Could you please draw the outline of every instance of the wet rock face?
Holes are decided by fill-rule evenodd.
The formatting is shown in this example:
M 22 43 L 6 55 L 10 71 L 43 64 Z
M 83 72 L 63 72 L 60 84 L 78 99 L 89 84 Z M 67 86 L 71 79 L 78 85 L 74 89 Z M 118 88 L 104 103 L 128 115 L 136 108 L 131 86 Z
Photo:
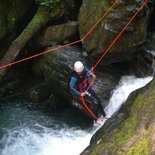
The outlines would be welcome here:
M 11 97 L 13 97 L 17 95 L 19 95 L 19 91 L 18 91 L 20 88 L 21 82 L 14 76 L 16 75 L 8 75 L 8 77 L 7 77 L 3 80 L 4 81 L 0 83 L 0 100 L 2 100 L 2 101 L 7 99 Z
M 116 36 L 123 28 L 129 20 L 139 7 L 143 1 L 131 0 L 133 1 L 120 1 L 117 5 L 101 22 L 84 41 L 83 43 L 87 51 L 89 56 L 93 59 L 100 56 L 107 48 L 111 42 Z M 143 9 L 138 15 L 130 25 L 119 39 L 114 46 L 110 51 L 110 53 L 116 53 L 116 56 L 114 57 L 116 62 L 120 60 L 120 54 L 126 52 L 124 53 L 130 52 L 130 53 L 136 50 L 137 47 L 145 41 L 147 29 L 148 17 L 148 13 L 147 9 Z M 95 0 L 96 1 L 90 0 L 84 0 L 79 14 L 79 27 L 80 37 L 82 38 L 98 20 L 110 7 L 114 1 L 102 0 L 103 1 Z M 118 58 L 117 53 L 120 53 Z
M 154 62 L 155 57 L 154 52 L 155 51 L 145 50 L 147 51 L 143 50 L 138 50 L 140 51 L 135 52 L 133 56 L 133 58 L 130 62 L 130 67 L 129 72 L 132 74 L 136 75 L 138 77 L 145 77 L 153 74 Z
M 154 32 L 155 30 L 155 1 L 153 0 L 152 1 L 151 0 L 149 4 L 148 2 L 149 9 L 150 7 L 150 12 L 149 25 L 148 27 L 149 31 Z
M 62 54 L 58 51 L 54 51 L 54 52 L 47 54 L 49 55 L 45 55 L 33 64 L 33 70 L 32 68 L 34 75 L 40 78 L 48 84 L 48 87 L 46 88 L 50 89 L 50 93 L 54 94 L 54 95 L 58 100 L 59 101 L 58 106 L 63 105 L 67 102 L 70 103 L 70 99 L 68 91 L 68 73 L 66 72 L 67 66 L 65 63 L 65 60 Z

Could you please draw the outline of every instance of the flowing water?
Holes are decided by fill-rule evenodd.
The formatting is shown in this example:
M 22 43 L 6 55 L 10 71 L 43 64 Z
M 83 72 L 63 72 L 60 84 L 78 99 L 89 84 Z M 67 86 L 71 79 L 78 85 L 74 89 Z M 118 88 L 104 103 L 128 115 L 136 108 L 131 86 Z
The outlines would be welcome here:
M 73 109 L 69 108 L 61 110 L 57 110 L 54 112 L 46 112 L 40 109 L 35 109 L 27 106 L 27 102 L 21 98 L 19 98 L 1 104 L 0 111 L 0 154 L 3 155 L 78 155 L 83 149 L 89 145 L 89 141 L 96 130 L 91 126 L 92 122 L 89 120 L 83 118 L 80 112 L 78 112 Z M 120 83 L 112 93 L 112 95 L 108 105 L 105 109 L 107 114 L 110 116 L 114 113 L 119 110 L 120 106 L 124 103 L 130 93 L 136 89 L 142 87 L 152 80 L 152 77 L 142 78 L 136 78 L 133 76 L 125 76 L 121 79 Z

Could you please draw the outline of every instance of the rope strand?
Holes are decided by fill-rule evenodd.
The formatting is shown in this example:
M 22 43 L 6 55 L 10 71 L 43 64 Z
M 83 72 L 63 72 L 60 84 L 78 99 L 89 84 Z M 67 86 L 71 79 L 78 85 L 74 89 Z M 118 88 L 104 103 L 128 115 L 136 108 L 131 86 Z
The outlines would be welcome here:
M 143 3 L 136 12 L 131 18 L 128 22 L 124 27 L 118 34 L 114 39 L 112 42 L 100 58 L 91 69 L 92 70 L 89 70 L 93 72 L 94 70 L 100 62 L 108 52 L 113 46 L 115 43 L 126 29 L 130 24 L 139 12 L 140 12 L 147 2 L 147 0 L 145 0 Z M 81 100 L 83 104 L 87 110 L 93 117 L 95 120 L 99 119 L 93 114 L 92 113 L 92 112 L 89 107 L 86 107 L 86 104 L 82 96 Z M 88 91 L 94 82 L 96 80 L 93 78 L 88 87 L 86 91 Z
M 31 59 L 38 57 L 42 55 L 48 54 L 49 53 L 60 49 L 68 46 L 76 44 L 80 42 L 84 42 L 83 41 L 96 27 L 105 17 L 109 12 L 116 4 L 117 1 L 118 3 L 118 0 L 116 0 L 115 3 L 113 3 L 111 7 L 109 7 L 111 8 L 107 10 L 102 16 L 92 27 L 82 39 L 76 41 L 63 45 L 62 45 L 58 47 L 47 50 L 38 54 L 33 55 L 25 58 L 23 59 L 19 59 L 21 60 L 16 61 L 0 66 L 0 70 L 1 69 L 17 64 Z

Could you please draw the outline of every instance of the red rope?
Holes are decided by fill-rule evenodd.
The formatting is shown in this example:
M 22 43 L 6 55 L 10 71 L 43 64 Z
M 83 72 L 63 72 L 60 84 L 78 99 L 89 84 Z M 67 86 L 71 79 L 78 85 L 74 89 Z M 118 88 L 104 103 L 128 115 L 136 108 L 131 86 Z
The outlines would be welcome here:
M 109 46 L 106 50 L 102 55 L 91 69 L 90 71 L 93 71 L 104 57 L 109 51 L 113 46 L 115 43 L 126 29 L 137 15 L 142 9 L 146 4 L 148 0 L 145 0 L 136 12 L 127 23 L 124 27 L 117 35 Z M 93 79 L 90 84 L 87 90 L 87 92 L 93 83 L 94 81 L 94 79 Z
M 111 10 L 115 7 L 119 0 L 116 0 L 112 5 L 105 13 L 106 14 L 103 14 L 100 18 L 94 25 L 84 36 L 81 40 L 82 40 L 82 41 L 86 39 L 86 37 L 95 29 L 93 28 L 97 28 L 96 27 L 105 17 Z
M 81 96 L 80 98 L 82 102 L 83 105 L 88 112 L 92 115 L 95 120 L 96 120 L 99 118 L 95 115 L 94 114 L 87 105 L 86 102 L 85 102 L 83 97 Z
M 39 56 L 47 54 L 56 50 L 58 50 L 65 47 L 76 44 L 80 42 L 81 42 L 81 40 L 77 40 L 77 41 L 66 44 L 55 48 L 50 49 L 38 54 L 36 54 L 32 56 L 26 57 L 28 58 L 21 59 L 17 61 L 15 61 L 11 63 L 1 66 L 0 65 L 0 69 L 2 69 L 6 67 L 14 65 L 28 60 Z
M 81 40 L 83 43 L 83 39 L 84 41 L 88 35 L 92 32 L 103 19 L 104 18 L 105 18 L 108 13 L 114 8 L 118 1 L 119 0 L 116 0 L 112 5 L 105 13 L 106 14 L 103 14 L 100 18 L 94 25 L 84 36 Z M 81 96 L 80 98 L 82 102 L 83 105 L 88 112 L 92 115 L 95 120 L 99 119 L 98 118 L 98 117 L 94 115 L 94 114 L 91 110 L 87 105 L 86 102 L 85 102 L 83 97 Z M 87 92 L 89 90 L 95 79 L 92 79 L 91 83 L 90 84 L 87 89 Z
M 15 61 L 11 63 L 10 63 L 0 66 L 0 69 L 2 69 L 6 67 L 7 67 L 20 63 L 36 57 L 47 54 L 56 50 L 58 50 L 65 47 L 76 44 L 83 41 L 92 31 L 101 21 L 102 20 L 104 19 L 107 14 L 116 4 L 116 2 L 119 0 L 116 0 L 114 4 L 112 4 L 112 5 L 101 17 L 92 27 L 82 39 L 80 40 L 75 41 L 61 46 L 54 48 L 48 50 L 40 53 L 38 54 L 36 54 L 32 56 L 26 57 L 28 58 L 21 59 L 17 61 Z
M 137 15 L 142 9 L 145 5 L 147 1 L 148 0 L 145 0 L 136 12 L 124 27 L 115 38 L 106 50 L 100 58 L 93 67 L 94 70 L 96 67 L 107 53 L 113 46 L 115 43 L 126 29 Z
M 103 58 L 113 46 L 115 43 L 126 29 L 130 24 L 136 16 L 142 9 L 145 5 L 147 1 L 148 0 L 145 0 L 136 12 L 127 23 L 124 27 L 118 34 L 114 39 L 112 42 L 100 58 L 91 69 L 92 70 L 89 70 L 93 72 L 94 70 Z M 86 108 L 89 113 L 95 118 L 95 120 L 99 119 L 95 116 L 89 108 L 90 107 L 86 107 L 86 104 L 82 96 L 81 100 L 83 104 Z M 86 91 L 88 91 L 92 85 L 94 83 L 95 79 L 92 79 L 92 80 L 88 87 Z M 91 113 L 89 112 L 91 111 Z

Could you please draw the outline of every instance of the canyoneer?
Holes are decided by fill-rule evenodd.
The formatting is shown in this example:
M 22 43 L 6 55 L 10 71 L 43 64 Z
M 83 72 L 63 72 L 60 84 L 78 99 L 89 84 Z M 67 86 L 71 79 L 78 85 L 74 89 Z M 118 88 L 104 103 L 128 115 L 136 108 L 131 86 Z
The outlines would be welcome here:
M 71 79 L 69 84 L 70 88 L 70 92 L 74 95 L 81 97 L 85 100 L 92 104 L 89 106 L 93 106 L 94 111 L 94 115 L 98 116 L 96 117 L 99 118 L 106 118 L 106 113 L 105 113 L 101 104 L 101 102 L 99 98 L 95 92 L 91 87 L 90 87 L 87 92 L 87 89 L 89 85 L 89 81 L 88 77 L 96 78 L 96 75 L 90 71 L 89 71 L 87 67 L 83 65 L 84 64 L 80 61 L 76 61 L 74 64 L 74 68 L 71 74 Z M 98 119 L 94 119 L 94 123 L 100 123 L 101 119 Z

